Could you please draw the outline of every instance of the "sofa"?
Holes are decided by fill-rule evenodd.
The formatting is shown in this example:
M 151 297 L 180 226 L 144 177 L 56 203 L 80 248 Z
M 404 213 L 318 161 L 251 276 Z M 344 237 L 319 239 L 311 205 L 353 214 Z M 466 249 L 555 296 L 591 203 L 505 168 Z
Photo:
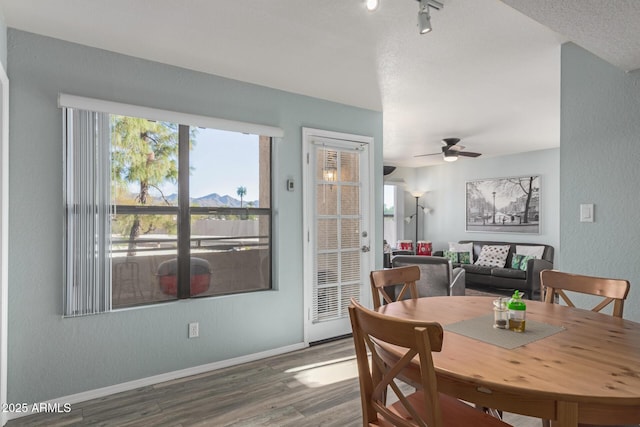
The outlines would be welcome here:
M 540 292 L 540 272 L 545 269 L 553 269 L 554 250 L 552 246 L 536 243 L 522 243 L 487 241 L 462 240 L 457 245 L 472 245 L 472 259 L 464 259 L 467 263 L 453 262 L 453 267 L 463 268 L 466 273 L 466 285 L 478 289 L 484 287 L 522 291 L 528 299 L 538 299 Z M 480 256 L 482 249 L 485 245 L 496 246 L 509 246 L 508 252 L 504 265 L 500 266 L 485 266 L 475 264 Z M 520 247 L 520 252 L 527 253 L 533 250 L 542 252 L 539 258 L 529 258 L 517 253 L 516 247 Z M 437 251 L 433 255 L 451 257 L 451 251 Z M 522 260 L 522 268 L 513 268 L 514 257 L 516 262 Z
M 465 295 L 465 270 L 462 268 L 453 268 L 452 262 L 448 259 L 443 257 L 410 255 L 396 255 L 391 258 L 392 267 L 398 267 L 412 265 L 417 265 L 420 269 L 421 274 L 420 280 L 416 282 L 419 297 L 444 296 L 448 296 Z

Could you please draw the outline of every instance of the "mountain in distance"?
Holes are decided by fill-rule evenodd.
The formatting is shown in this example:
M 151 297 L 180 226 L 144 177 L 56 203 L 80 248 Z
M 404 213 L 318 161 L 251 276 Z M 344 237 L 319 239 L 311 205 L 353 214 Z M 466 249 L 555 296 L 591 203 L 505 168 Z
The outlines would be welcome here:
M 227 207 L 240 208 L 240 200 L 228 195 L 221 196 L 215 192 L 210 194 L 196 198 L 191 198 L 191 202 L 197 206 L 206 207 Z M 178 195 L 174 193 L 165 198 L 173 205 L 177 204 Z M 254 207 L 259 207 L 259 201 L 257 200 L 249 201 L 251 200 L 243 200 L 243 207 L 247 207 L 249 203 Z

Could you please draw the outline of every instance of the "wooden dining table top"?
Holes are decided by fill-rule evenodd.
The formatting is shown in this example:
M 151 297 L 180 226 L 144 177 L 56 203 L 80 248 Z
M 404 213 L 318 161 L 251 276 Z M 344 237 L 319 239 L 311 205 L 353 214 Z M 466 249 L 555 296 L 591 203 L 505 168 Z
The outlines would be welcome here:
M 551 419 L 565 416 L 563 405 L 571 408 L 566 413 L 576 412 L 580 422 L 598 422 L 611 417 L 616 411 L 625 413 L 617 416 L 619 421 L 640 423 L 640 324 L 605 314 L 536 301 L 527 301 L 527 319 L 564 327 L 562 331 L 513 349 L 505 348 L 445 330 L 442 351 L 433 354 L 439 389 L 460 398 L 499 409 Z M 380 307 L 379 312 L 401 318 L 439 322 L 442 326 L 487 315 L 493 312 L 493 297 L 456 296 L 423 298 L 395 302 Z M 574 415 L 569 415 L 569 421 L 557 425 L 575 425 Z

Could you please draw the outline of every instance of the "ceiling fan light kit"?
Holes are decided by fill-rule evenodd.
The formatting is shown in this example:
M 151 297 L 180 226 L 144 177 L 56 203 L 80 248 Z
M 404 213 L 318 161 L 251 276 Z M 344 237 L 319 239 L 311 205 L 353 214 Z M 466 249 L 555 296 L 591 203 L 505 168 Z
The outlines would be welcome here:
M 445 161 L 449 162 L 453 162 L 457 160 L 458 160 L 458 153 L 457 153 L 450 151 L 445 151 L 444 146 L 443 148 L 443 157 Z

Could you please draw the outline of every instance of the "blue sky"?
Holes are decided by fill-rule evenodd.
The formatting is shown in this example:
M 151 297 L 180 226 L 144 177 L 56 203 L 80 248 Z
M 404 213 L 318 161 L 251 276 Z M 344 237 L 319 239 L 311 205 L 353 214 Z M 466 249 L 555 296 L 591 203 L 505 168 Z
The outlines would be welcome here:
M 259 195 L 259 149 L 258 142 L 259 136 L 211 129 L 198 129 L 195 146 L 190 155 L 190 164 L 192 171 L 190 182 L 190 197 L 199 197 L 214 193 L 231 196 L 237 198 L 237 187 L 244 186 L 247 190 L 244 200 L 257 200 Z
M 213 193 L 217 193 L 222 196 L 229 195 L 237 199 L 237 188 L 241 186 L 246 187 L 247 192 L 243 199 L 249 201 L 257 200 L 259 196 L 259 148 L 258 144 L 259 136 L 219 130 L 198 128 L 193 149 L 190 154 L 190 165 L 192 169 L 190 180 L 190 196 L 198 198 Z M 177 185 L 168 184 L 162 187 L 165 195 L 177 193 Z

